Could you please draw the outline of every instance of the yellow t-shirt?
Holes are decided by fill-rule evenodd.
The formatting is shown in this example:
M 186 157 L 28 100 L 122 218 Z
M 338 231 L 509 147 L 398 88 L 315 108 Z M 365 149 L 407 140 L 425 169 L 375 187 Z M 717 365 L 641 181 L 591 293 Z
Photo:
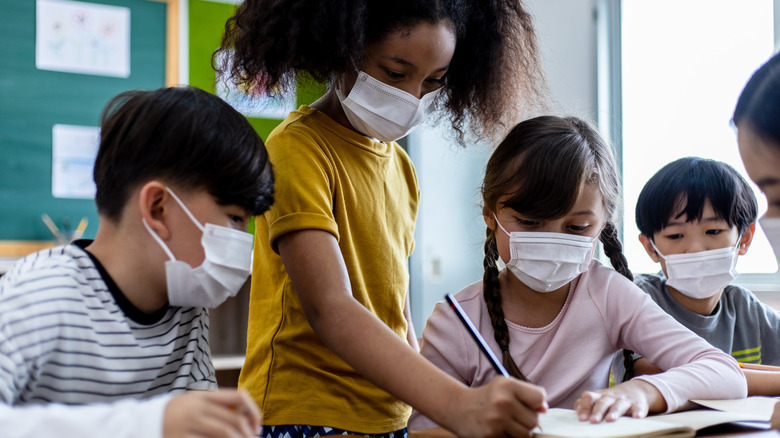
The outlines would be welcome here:
M 369 382 L 322 343 L 307 321 L 289 277 L 275 247 L 275 240 L 286 233 L 306 229 L 326 230 L 337 238 L 349 274 L 353 297 L 405 340 L 408 325 L 402 313 L 408 282 L 407 260 L 413 249 L 413 235 L 419 199 L 418 183 L 411 160 L 398 144 L 373 141 L 337 123 L 323 113 L 303 105 L 273 131 L 266 142 L 275 175 L 275 203 L 266 214 L 256 219 L 256 237 L 249 319 L 247 358 L 238 385 L 249 391 L 261 407 L 264 425 L 298 424 L 333 427 L 361 433 L 385 433 L 405 427 L 411 408 Z

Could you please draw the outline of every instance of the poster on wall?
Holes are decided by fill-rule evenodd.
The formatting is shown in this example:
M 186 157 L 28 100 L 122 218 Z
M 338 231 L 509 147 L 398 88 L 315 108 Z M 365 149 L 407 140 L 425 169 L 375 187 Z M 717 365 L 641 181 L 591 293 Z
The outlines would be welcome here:
M 294 86 L 284 96 L 273 96 L 264 89 L 256 86 L 248 89 L 236 83 L 230 78 L 220 75 L 216 81 L 216 94 L 241 113 L 248 117 L 275 119 L 284 119 L 292 111 L 296 109 L 296 90 Z M 224 65 L 224 51 L 217 61 L 219 65 Z
M 97 154 L 99 143 L 99 131 L 98 127 L 55 124 L 52 130 L 52 196 L 56 198 L 70 198 L 93 199 L 96 192 L 96 187 L 92 177 L 95 159 Z
M 36 0 L 36 69 L 127 78 L 130 74 L 130 8 L 66 0 Z

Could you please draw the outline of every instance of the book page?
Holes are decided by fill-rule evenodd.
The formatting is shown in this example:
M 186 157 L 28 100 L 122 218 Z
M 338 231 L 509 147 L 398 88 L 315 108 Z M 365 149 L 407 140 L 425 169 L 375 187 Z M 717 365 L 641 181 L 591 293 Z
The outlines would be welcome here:
M 778 401 L 778 398 L 754 396 L 743 399 L 721 400 L 691 400 L 692 402 L 705 407 L 721 411 L 745 414 L 753 416 L 757 416 L 760 421 L 769 421 L 773 413 L 775 405 Z
M 657 421 L 653 418 L 636 419 L 628 417 L 622 417 L 613 422 L 603 422 L 595 424 L 579 421 L 575 411 L 566 409 L 554 409 L 549 409 L 547 413 L 539 415 L 540 428 L 535 429 L 533 437 L 542 438 L 579 438 L 594 437 L 617 438 L 662 436 L 667 437 L 692 437 L 696 434 L 693 429 L 675 424 Z

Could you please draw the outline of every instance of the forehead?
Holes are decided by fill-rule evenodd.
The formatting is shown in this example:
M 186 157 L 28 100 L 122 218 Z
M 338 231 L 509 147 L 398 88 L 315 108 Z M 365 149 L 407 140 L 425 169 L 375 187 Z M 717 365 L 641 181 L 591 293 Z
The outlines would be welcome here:
M 565 216 L 586 214 L 595 216 L 599 218 L 605 218 L 607 212 L 600 189 L 596 183 L 585 183 L 582 188 L 581 192 L 570 211 Z M 511 199 L 513 195 L 509 194 L 503 196 L 498 199 L 498 205 L 501 206 L 505 202 Z
M 687 202 L 687 198 L 685 195 L 681 195 L 676 202 L 674 210 L 668 219 L 666 226 L 680 225 L 688 222 L 685 212 L 688 205 Z M 725 219 L 719 218 L 716 213 L 709 198 L 705 198 L 701 205 L 701 222 L 726 222 Z M 695 217 L 691 222 L 700 222 Z
M 756 134 L 748 125 L 741 124 L 738 128 L 737 132 L 739 151 L 746 170 L 749 176 L 759 187 L 763 191 L 780 189 L 780 145 L 763 139 Z
M 371 44 L 367 49 L 369 57 L 387 59 L 402 59 L 423 70 L 433 70 L 448 66 L 455 50 L 456 38 L 452 25 L 445 21 L 434 24 L 422 22 L 410 27 L 404 27 L 391 32 L 382 39 Z

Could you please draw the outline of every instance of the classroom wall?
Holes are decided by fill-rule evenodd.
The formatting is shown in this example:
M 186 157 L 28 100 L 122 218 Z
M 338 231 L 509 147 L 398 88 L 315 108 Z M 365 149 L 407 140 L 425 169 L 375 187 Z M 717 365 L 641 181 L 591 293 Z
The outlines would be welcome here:
M 482 216 L 478 190 L 487 160 L 491 151 L 489 145 L 476 145 L 462 149 L 446 139 L 448 133 L 439 127 L 426 126 L 412 133 L 408 141 L 408 148 L 417 170 L 422 196 L 416 231 L 416 249 L 410 261 L 411 283 L 410 287 L 413 321 L 419 337 L 436 302 L 441 301 L 445 293 L 455 293 L 467 285 L 481 279 L 485 226 Z M 595 121 L 597 113 L 596 0 L 529 0 L 527 4 L 535 18 L 540 47 L 556 112 L 575 115 Z

